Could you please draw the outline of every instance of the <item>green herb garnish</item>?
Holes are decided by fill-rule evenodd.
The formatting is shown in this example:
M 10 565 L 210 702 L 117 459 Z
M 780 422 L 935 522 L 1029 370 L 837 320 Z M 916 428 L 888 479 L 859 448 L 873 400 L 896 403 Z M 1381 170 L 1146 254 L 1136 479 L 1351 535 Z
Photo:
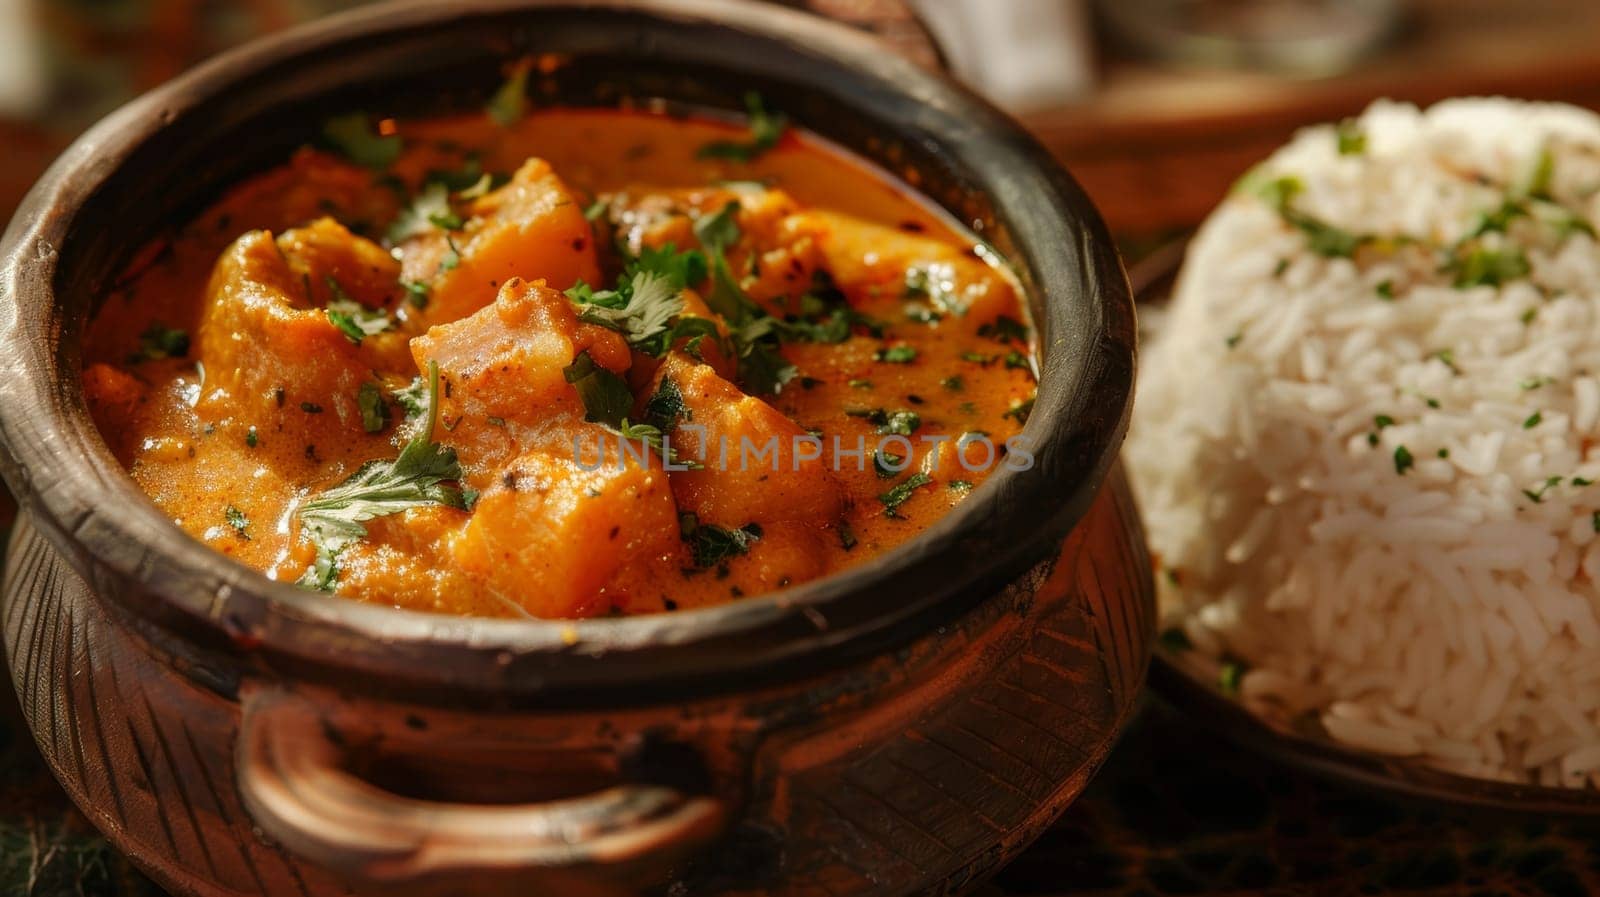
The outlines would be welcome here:
M 787 117 L 769 110 L 760 94 L 750 90 L 744 96 L 744 102 L 748 116 L 748 139 L 743 141 L 721 140 L 708 143 L 699 148 L 696 155 L 701 159 L 724 159 L 747 163 L 760 157 L 777 145 L 787 127 Z
M 403 140 L 398 135 L 384 136 L 377 133 L 367 115 L 363 113 L 352 113 L 328 120 L 323 127 L 323 136 L 337 151 L 356 164 L 376 170 L 386 169 L 397 160 L 403 149 Z
M 325 311 L 328 320 L 343 333 L 354 345 L 360 345 L 365 337 L 385 332 L 392 326 L 392 320 L 386 312 L 367 308 L 351 298 L 338 286 L 337 282 L 330 277 L 328 283 L 335 296 L 327 305 Z
M 303 587 L 330 592 L 338 576 L 337 557 L 345 548 L 367 536 L 365 521 L 419 507 L 437 505 L 458 508 L 466 507 L 460 489 L 447 483 L 461 479 L 461 470 L 453 449 L 434 443 L 439 375 L 436 362 L 428 362 L 428 416 L 421 432 L 409 441 L 394 460 L 370 460 L 345 481 L 302 504 L 298 510 L 302 530 L 317 548 L 317 559 L 298 583 Z
M 151 324 L 139 336 L 139 350 L 128 358 L 130 363 L 169 358 L 184 358 L 190 350 L 190 337 L 186 331 L 166 327 L 157 321 Z
M 390 418 L 389 408 L 384 400 L 381 389 L 375 383 L 365 382 L 359 388 L 357 398 L 364 430 L 368 433 L 379 433 L 388 425 Z
M 904 470 L 906 458 L 896 453 L 878 449 L 873 455 L 873 468 L 879 478 L 886 479 L 892 479 Z
M 509 127 L 522 119 L 526 114 L 528 105 L 527 92 L 528 77 L 532 66 L 532 59 L 522 59 L 512 66 L 507 78 L 491 97 L 485 110 L 489 117 L 502 127 Z
M 227 523 L 242 540 L 249 541 L 250 537 L 248 533 L 249 521 L 247 516 L 234 505 L 228 504 L 224 511 L 224 516 Z
M 585 417 L 587 421 L 617 426 L 626 418 L 633 404 L 633 396 L 625 380 L 609 370 L 595 363 L 586 350 L 579 354 L 572 363 L 564 369 L 564 378 L 576 388 L 585 407 Z
M 877 350 L 873 356 L 875 361 L 896 364 L 909 364 L 916 359 L 918 352 L 916 348 L 909 345 L 902 344 Z
M 1346 120 L 1338 124 L 1336 132 L 1338 154 L 1343 155 L 1362 155 L 1367 149 L 1367 138 L 1365 134 L 1354 121 Z
M 1500 286 L 1507 282 L 1526 276 L 1532 270 L 1525 255 L 1519 250 L 1512 248 L 1497 251 L 1477 246 L 1469 250 L 1465 256 L 1456 256 L 1445 268 L 1454 274 L 1453 285 L 1460 290 L 1480 286 Z
M 1412 454 L 1404 445 L 1396 446 L 1393 457 L 1394 466 L 1397 474 L 1404 475 L 1407 471 L 1413 467 L 1415 462 Z
M 878 500 L 884 505 L 886 517 L 897 518 L 901 516 L 898 512 L 900 507 L 909 499 L 915 490 L 931 483 L 932 479 L 926 474 L 919 472 L 913 474 L 904 481 L 887 492 L 880 495 Z
M 763 536 L 762 528 L 753 522 L 736 529 L 729 529 L 711 524 L 700 523 L 696 514 L 684 511 L 679 516 L 681 538 L 691 547 L 695 568 L 706 569 L 723 564 L 730 559 L 747 553 L 751 545 Z

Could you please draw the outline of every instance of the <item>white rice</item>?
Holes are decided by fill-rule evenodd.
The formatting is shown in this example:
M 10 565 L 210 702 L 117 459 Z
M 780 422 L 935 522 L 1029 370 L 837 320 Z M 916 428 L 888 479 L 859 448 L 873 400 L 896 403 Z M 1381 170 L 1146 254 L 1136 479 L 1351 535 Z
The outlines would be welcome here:
M 1154 550 L 1163 568 L 1163 606 L 1198 654 L 1244 668 L 1239 698 L 1260 714 L 1316 716 L 1330 736 L 1365 750 L 1419 758 L 1441 768 L 1480 777 L 1578 787 L 1600 785 L 1600 386 L 1600 248 L 1584 224 L 1600 221 L 1600 117 L 1574 107 L 1495 100 L 1453 100 L 1425 110 L 1380 101 L 1342 132 L 1365 137 L 1364 151 L 1341 154 L 1335 127 L 1309 128 L 1264 163 L 1208 220 L 1196 238 L 1160 332 L 1146 351 L 1127 455 Z M 1260 188 L 1286 176 L 1303 184 L 1286 209 L 1351 234 L 1390 239 L 1364 243 L 1351 257 L 1321 255 Z M 1498 284 L 1458 287 L 1450 263 L 1476 249 L 1529 263 Z M 1533 212 L 1458 246 L 1508 199 Z

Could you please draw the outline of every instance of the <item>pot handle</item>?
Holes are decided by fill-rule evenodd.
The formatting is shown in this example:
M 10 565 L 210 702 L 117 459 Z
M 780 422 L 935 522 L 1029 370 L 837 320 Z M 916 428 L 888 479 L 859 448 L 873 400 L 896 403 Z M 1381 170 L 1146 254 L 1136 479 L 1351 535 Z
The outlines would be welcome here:
M 659 874 L 692 849 L 716 837 L 726 816 L 722 802 L 655 785 L 620 785 L 580 797 L 519 805 L 484 805 L 430 801 L 395 794 L 366 781 L 344 767 L 345 750 L 310 702 L 274 689 L 247 696 L 236 751 L 236 780 L 245 807 L 260 831 L 298 855 L 357 882 L 399 887 L 439 876 L 493 890 L 498 879 L 515 884 L 519 894 L 538 881 L 541 870 L 570 885 L 586 879 L 615 885 Z

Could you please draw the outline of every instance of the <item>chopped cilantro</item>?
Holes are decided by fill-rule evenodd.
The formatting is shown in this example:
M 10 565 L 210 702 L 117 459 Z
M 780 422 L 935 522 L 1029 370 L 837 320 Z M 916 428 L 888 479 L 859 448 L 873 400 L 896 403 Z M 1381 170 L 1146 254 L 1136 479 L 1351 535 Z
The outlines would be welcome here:
M 679 514 L 680 536 L 691 547 L 695 568 L 707 569 L 724 563 L 733 558 L 747 553 L 751 545 L 763 536 L 762 528 L 757 523 L 750 523 L 737 529 L 729 529 L 711 524 L 700 523 L 696 514 L 688 511 Z
M 574 362 L 564 369 L 564 378 L 576 388 L 585 408 L 585 420 L 616 426 L 626 418 L 633 404 L 633 397 L 626 381 L 616 374 L 594 362 L 590 354 L 586 351 L 579 354 Z
M 375 383 L 365 382 L 359 387 L 357 399 L 364 430 L 368 433 L 379 433 L 389 424 L 390 412 L 380 389 Z
M 613 330 L 624 335 L 632 346 L 643 348 L 647 343 L 664 351 L 657 336 L 666 332 L 672 319 L 680 315 L 684 308 L 682 284 L 674 284 L 671 277 L 656 272 L 640 270 L 634 273 L 631 279 L 620 283 L 618 290 L 596 293 L 583 282 L 566 291 L 566 295 L 580 306 L 580 320 Z
M 431 296 L 431 286 L 423 281 L 410 280 L 400 282 L 406 293 L 406 299 L 414 308 L 423 309 L 428 306 Z
M 409 386 L 391 391 L 391 396 L 402 409 L 406 419 L 425 415 L 430 413 L 432 397 L 427 380 L 418 376 Z
M 904 470 L 906 458 L 896 453 L 886 451 L 880 448 L 873 455 L 873 467 L 878 477 L 884 479 L 892 479 Z
M 139 350 L 128 358 L 130 363 L 169 358 L 181 358 L 188 354 L 190 347 L 190 337 L 186 331 L 166 327 L 157 321 L 151 324 L 139 336 Z
M 1525 489 L 1521 492 L 1534 503 L 1538 504 L 1542 503 L 1547 492 L 1552 488 L 1560 484 L 1563 478 L 1560 476 L 1550 476 L 1536 489 Z
M 1029 333 L 1027 326 L 1008 316 L 1001 315 L 992 322 L 981 326 L 977 331 L 978 335 L 999 342 L 1006 343 L 1011 342 L 1026 343 Z
M 1476 247 L 1467 252 L 1465 256 L 1457 256 L 1445 268 L 1454 274 L 1453 284 L 1458 290 L 1481 286 L 1500 286 L 1509 281 L 1526 276 L 1531 269 L 1526 256 L 1519 250 L 1512 248 L 1498 250 Z
M 1531 429 L 1539 425 L 1542 421 L 1542 412 L 1536 411 L 1523 421 L 1522 428 L 1526 430 Z
M 724 159 L 748 163 L 760 157 L 777 145 L 787 128 L 787 117 L 769 110 L 760 94 L 749 90 L 744 96 L 744 102 L 748 116 L 748 137 L 745 141 L 725 140 L 714 141 L 701 146 L 697 152 L 697 159 Z
M 971 481 L 958 479 L 949 481 L 947 486 L 950 491 L 960 494 L 964 494 L 971 491 L 974 485 Z
M 432 504 L 464 509 L 465 503 L 460 489 L 446 483 L 460 479 L 461 471 L 454 450 L 432 442 L 436 413 L 431 409 L 422 431 L 409 441 L 394 460 L 372 460 L 361 466 L 350 478 L 302 504 L 297 511 L 304 532 L 317 549 L 315 561 L 298 583 L 303 587 L 331 592 L 338 575 L 337 557 L 347 546 L 366 537 L 365 521 Z M 436 410 L 439 377 L 437 363 L 428 363 L 428 407 Z
M 675 427 L 680 420 L 692 419 L 692 413 L 685 402 L 680 387 L 669 377 L 663 377 L 655 392 L 647 402 L 643 410 L 645 423 L 656 427 L 664 432 L 669 431 Z
M 1376 285 L 1375 290 L 1377 296 L 1386 301 L 1392 301 L 1395 297 L 1392 280 L 1386 279 Z
M 893 518 L 897 518 L 901 516 L 898 512 L 900 508 L 911 496 L 915 490 L 931 483 L 932 479 L 926 474 L 919 472 L 913 474 L 904 481 L 879 496 L 879 500 L 885 508 L 884 515 Z
M 443 183 L 435 181 L 426 184 L 400 213 L 387 230 L 386 237 L 391 244 L 399 244 L 437 229 L 452 231 L 461 229 L 465 223 L 452 207 L 450 200 L 450 189 Z
M 398 135 L 384 136 L 377 133 L 367 115 L 363 113 L 353 113 L 328 120 L 323 127 L 323 138 L 349 160 L 364 167 L 379 170 L 387 168 L 397 160 L 403 149 L 403 141 Z
M 735 201 L 729 201 L 721 208 L 715 212 L 704 214 L 695 219 L 693 226 L 695 235 L 707 252 L 725 251 L 739 240 L 741 232 L 737 217 L 741 205 Z
M 532 59 L 523 58 L 512 66 L 505 81 L 495 92 L 486 106 L 486 112 L 490 118 L 502 127 L 509 127 L 522 119 L 526 114 L 528 105 L 527 90 L 528 77 L 532 67 Z
M 1395 469 L 1397 474 L 1403 475 L 1415 465 L 1414 457 L 1404 444 L 1396 447 L 1393 457 Z
M 1245 671 L 1244 665 L 1236 661 L 1226 661 L 1221 666 L 1219 671 L 1218 686 L 1222 693 L 1230 697 L 1236 697 L 1239 693 L 1240 687 Z
M 259 440 L 257 428 L 254 426 L 250 426 L 247 431 L 245 437 L 246 445 L 251 448 L 255 448 L 258 444 Z
M 1001 417 L 1014 419 L 1020 424 L 1026 424 L 1034 407 L 1036 399 L 1031 397 L 1030 398 L 1012 405 Z
M 243 512 L 230 503 L 225 509 L 224 514 L 227 524 L 234 529 L 241 540 L 249 541 L 250 537 L 248 532 L 249 522 L 248 518 Z
M 389 329 L 393 323 L 387 312 L 369 309 L 352 299 L 339 288 L 336 282 L 330 277 L 328 281 L 336 297 L 330 301 L 325 310 L 328 320 L 336 327 L 355 345 L 360 345 L 365 337 L 375 335 Z
M 880 411 L 882 418 L 877 431 L 880 435 L 892 435 L 911 436 L 921 425 L 921 416 L 912 411 L 902 409 L 887 413 Z
M 964 386 L 963 378 L 959 375 L 953 375 L 940 380 L 941 386 L 947 390 L 954 392 L 959 392 L 963 390 Z
M 874 354 L 874 360 L 887 363 L 898 364 L 908 364 L 916 359 L 918 352 L 915 347 L 903 344 L 878 350 Z
M 1340 155 L 1361 155 L 1366 151 L 1367 143 L 1367 138 L 1365 134 L 1354 121 L 1346 120 L 1338 125 L 1336 130 L 1337 150 Z
M 842 549 L 848 552 L 854 549 L 858 543 L 858 538 L 846 522 L 841 520 L 837 527 L 838 536 Z

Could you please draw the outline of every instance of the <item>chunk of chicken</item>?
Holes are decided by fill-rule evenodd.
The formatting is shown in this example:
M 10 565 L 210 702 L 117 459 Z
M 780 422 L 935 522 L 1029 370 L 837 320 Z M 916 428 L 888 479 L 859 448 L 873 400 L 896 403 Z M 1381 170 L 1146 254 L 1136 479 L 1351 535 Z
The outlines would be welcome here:
M 597 284 L 600 272 L 591 226 L 577 197 L 552 170 L 544 160 L 529 159 L 506 185 L 473 201 L 467 211 L 470 216 L 461 230 L 450 232 L 435 228 L 404 243 L 404 279 L 430 285 L 429 301 L 424 309 L 407 309 L 404 316 L 428 322 L 450 321 L 469 315 L 493 301 L 500 287 L 514 278 L 542 279 L 554 289 L 565 290 L 580 280 Z
M 811 235 L 785 222 L 800 210 L 799 204 L 783 190 L 754 186 L 665 190 L 640 187 L 610 196 L 607 206 L 622 243 L 636 256 L 644 247 L 659 248 L 669 244 L 681 249 L 699 244 L 694 232 L 695 220 L 718 213 L 732 204 L 738 206 L 734 216 L 739 228 L 739 240 L 725 251 L 730 269 L 739 279 L 746 294 L 770 313 L 782 316 L 800 311 L 798 300 L 809 288 L 823 258 Z
M 835 523 L 845 507 L 845 495 L 823 462 L 821 446 L 800 426 L 767 403 L 745 394 L 706 365 L 697 363 L 681 353 L 671 353 L 660 369 L 651 396 L 659 394 L 667 380 L 679 396 L 685 413 L 671 433 L 672 448 L 680 458 L 699 461 L 704 468 L 672 473 L 673 491 L 682 510 L 695 513 L 701 521 L 736 528 L 753 522 L 766 527 L 783 523 L 798 523 L 821 528 Z
M 332 322 L 324 305 L 336 294 L 332 282 L 359 301 L 379 303 L 391 298 L 384 292 L 395 285 L 395 263 L 377 245 L 355 236 L 328 218 L 306 228 L 288 231 L 276 240 L 266 231 L 251 231 L 235 241 L 217 262 L 210 280 L 199 332 L 199 357 L 205 366 L 205 403 L 263 428 L 285 414 L 298 413 L 307 418 L 296 425 L 361 430 L 361 415 L 356 398 L 361 385 L 373 379 L 373 372 L 405 368 L 405 342 L 396 332 L 365 335 L 359 344 Z
M 897 301 L 908 294 L 921 297 L 933 308 L 974 332 L 1016 306 L 1016 297 L 1011 282 L 985 262 L 938 239 L 905 232 L 838 213 L 810 210 L 787 217 L 782 225 L 790 240 L 809 239 L 818 247 L 822 265 L 854 303 L 875 295 L 892 297 Z
M 601 367 L 618 374 L 628 371 L 632 358 L 627 342 L 614 331 L 580 321 L 568 297 L 541 284 L 514 279 L 503 285 L 494 303 L 459 321 L 438 325 L 411 341 L 411 351 L 418 369 L 426 371 L 430 361 L 438 364 L 441 376 L 440 415 L 446 429 L 439 438 L 461 448 L 477 469 L 497 468 L 509 455 L 535 445 L 555 452 L 563 440 L 561 433 L 547 433 L 550 422 L 584 416 L 584 407 L 576 388 L 566 380 L 565 371 L 584 351 Z
M 618 463 L 613 441 L 609 461 L 589 471 L 568 455 L 531 452 L 515 459 L 480 497 L 467 526 L 451 552 L 458 565 L 495 594 L 520 604 L 528 613 L 541 617 L 583 617 L 605 612 L 608 599 L 601 593 L 628 565 L 644 565 L 679 553 L 678 521 L 667 474 L 653 461 L 644 467 L 632 462 Z

